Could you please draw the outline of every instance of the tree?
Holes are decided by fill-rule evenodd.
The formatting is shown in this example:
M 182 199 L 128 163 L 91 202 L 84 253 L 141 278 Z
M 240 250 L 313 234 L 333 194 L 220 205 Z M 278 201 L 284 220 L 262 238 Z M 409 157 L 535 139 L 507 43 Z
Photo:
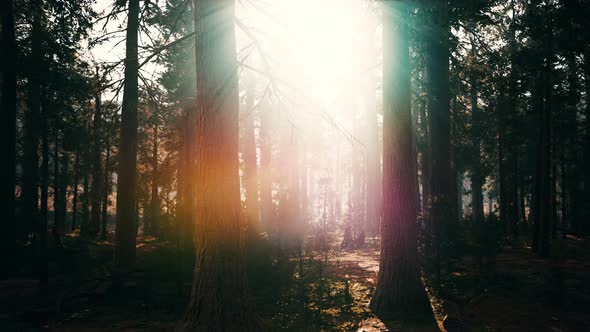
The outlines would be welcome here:
M 135 257 L 136 235 L 136 222 L 137 152 L 138 106 L 138 43 L 139 13 L 140 9 L 139 0 L 129 0 L 126 36 L 125 79 L 122 106 L 118 173 L 117 180 L 117 215 L 115 249 L 115 263 L 121 267 L 128 267 L 134 263 Z
M 254 82 L 248 82 L 247 85 L 245 109 L 241 118 L 243 125 L 242 147 L 243 151 L 244 171 L 243 177 L 244 181 L 245 194 L 246 216 L 249 230 L 249 234 L 257 231 L 259 227 L 258 174 L 256 144 L 254 129 L 254 118 L 255 112 L 254 108 L 255 88 Z
M 17 89 L 16 72 L 17 53 L 15 35 L 13 8 L 13 0 L 2 1 L 0 9 L 1 15 L 0 20 L 2 29 L 0 62 L 2 67 L 0 79 L 2 85 L 0 94 L 1 98 L 0 106 L 2 111 L 3 122 L 5 123 L 5 133 L 8 137 L 4 140 L 6 157 L 8 159 L 6 175 L 7 206 L 6 217 L 2 226 L 4 235 L 1 241 L 3 245 L 10 247 L 15 240 L 14 226 L 15 206 L 16 162 L 16 127 L 17 105 L 16 93 Z
M 392 315 L 404 318 L 428 312 L 430 307 L 424 288 L 421 283 L 418 263 L 417 232 L 417 201 L 415 176 L 416 170 L 416 157 L 414 153 L 411 113 L 411 91 L 409 61 L 408 26 L 409 13 L 406 2 L 399 1 L 388 1 L 384 6 L 383 38 L 384 52 L 383 86 L 384 92 L 383 173 L 383 199 L 381 229 L 381 252 L 377 285 L 369 307 L 378 314 L 387 316 Z
M 258 331 L 246 293 L 243 263 L 243 242 L 241 229 L 244 225 L 244 218 L 240 203 L 240 192 L 238 150 L 239 131 L 238 126 L 239 103 L 234 20 L 235 0 L 194 0 L 196 10 L 195 21 L 197 60 L 197 151 L 196 192 L 197 200 L 195 218 L 195 262 L 192 292 L 181 330 L 186 331 Z
M 428 106 L 430 126 L 429 127 L 431 172 L 430 173 L 431 185 L 430 183 L 431 205 L 429 215 L 429 220 L 434 242 L 435 267 L 438 281 L 440 281 L 440 262 L 444 241 L 450 240 L 445 235 L 455 215 L 451 182 L 454 178 L 451 173 L 450 154 L 450 129 L 449 86 L 449 11 L 447 1 L 436 1 L 430 9 L 432 16 L 432 30 L 428 39 L 427 62 L 427 74 Z

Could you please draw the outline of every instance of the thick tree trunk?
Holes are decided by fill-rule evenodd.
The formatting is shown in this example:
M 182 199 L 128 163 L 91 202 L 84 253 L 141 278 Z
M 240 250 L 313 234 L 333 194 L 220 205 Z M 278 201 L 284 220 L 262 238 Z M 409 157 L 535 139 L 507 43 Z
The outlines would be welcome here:
M 421 283 L 418 262 L 417 237 L 417 207 L 415 182 L 416 160 L 413 149 L 411 111 L 411 93 L 407 21 L 409 14 L 404 2 L 385 2 L 384 9 L 383 38 L 384 52 L 384 85 L 383 174 L 383 201 L 381 227 L 381 250 L 379 271 L 377 285 L 369 307 L 380 316 L 405 318 L 422 315 L 431 311 L 425 290 Z
M 181 329 L 185 331 L 258 331 L 246 292 L 246 284 L 243 263 L 243 236 L 241 230 L 245 222 L 241 207 L 238 150 L 239 130 L 238 126 L 239 104 L 234 18 L 235 5 L 234 0 L 194 0 L 196 10 L 195 21 L 197 60 L 197 151 L 196 193 L 197 199 L 195 218 L 195 262 L 193 286 L 190 300 Z
M 128 0 L 128 10 L 126 38 L 125 81 L 122 107 L 119 155 L 119 162 L 117 190 L 117 209 L 115 251 L 115 264 L 123 268 L 127 268 L 134 264 L 136 244 L 136 202 L 137 172 L 136 168 L 137 156 L 138 103 L 138 37 L 140 5 L 138 0 Z
M 3 228 L 1 243 L 3 255 L 12 251 L 7 248 L 11 248 L 16 239 L 15 232 L 15 196 L 16 174 L 16 120 L 17 110 L 16 91 L 17 83 L 16 79 L 17 55 L 15 36 L 13 0 L 6 0 L 1 2 L 0 7 L 1 23 L 2 31 L 0 47 L 1 83 L 1 100 L 0 107 L 7 137 L 4 141 L 4 149 L 7 161 L 6 166 L 6 186 L 7 196 L 5 217 L 1 227 Z

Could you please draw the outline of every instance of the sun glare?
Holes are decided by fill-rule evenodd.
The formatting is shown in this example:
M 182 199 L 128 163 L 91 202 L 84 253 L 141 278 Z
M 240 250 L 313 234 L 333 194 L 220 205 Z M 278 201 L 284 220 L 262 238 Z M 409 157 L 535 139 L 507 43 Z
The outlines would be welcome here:
M 319 103 L 326 108 L 335 98 L 340 98 L 359 85 L 361 76 L 374 67 L 376 62 L 374 46 L 377 17 L 375 10 L 369 2 L 361 0 L 328 0 L 324 1 L 306 0 L 275 0 L 262 3 L 257 1 L 241 3 L 237 10 L 237 17 L 245 22 L 255 33 L 264 55 L 269 61 L 272 73 L 283 83 L 293 89 L 298 96 L 305 99 L 304 103 Z M 251 38 L 238 31 L 238 48 L 245 47 L 251 42 Z

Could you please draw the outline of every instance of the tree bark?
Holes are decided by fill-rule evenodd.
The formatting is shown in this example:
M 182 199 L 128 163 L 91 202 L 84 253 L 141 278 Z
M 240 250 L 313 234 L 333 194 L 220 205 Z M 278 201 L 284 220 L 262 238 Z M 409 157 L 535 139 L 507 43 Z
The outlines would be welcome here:
M 195 215 L 195 261 L 193 285 L 189 304 L 181 327 L 181 331 L 257 331 L 260 327 L 256 324 L 246 293 L 246 284 L 243 263 L 243 238 L 241 231 L 245 221 L 241 207 L 238 152 L 239 130 L 238 126 L 239 104 L 234 18 L 235 5 L 234 0 L 194 0 L 196 10 L 195 19 L 197 61 L 197 152 L 196 193 L 197 199 Z
M 91 238 L 96 238 L 100 228 L 101 205 L 103 181 L 101 158 L 102 153 L 101 144 L 102 115 L 101 94 L 100 87 L 97 87 L 94 100 L 95 108 L 92 134 L 93 138 L 92 149 L 92 185 L 90 195 L 91 193 L 91 215 L 90 224 L 85 235 Z M 128 166 L 123 163 L 120 168 Z M 99 80 L 98 75 L 98 67 L 97 70 L 97 81 Z
M 411 93 L 407 20 L 409 16 L 406 5 L 400 1 L 384 3 L 383 41 L 384 49 L 384 85 L 383 174 L 383 199 L 381 229 L 381 252 L 377 285 L 369 307 L 380 316 L 405 318 L 422 315 L 431 311 L 425 290 L 421 283 L 418 262 L 417 237 L 417 207 L 415 182 L 416 160 L 413 148 L 411 110 Z
M 10 248 L 14 245 L 16 239 L 15 228 L 15 197 L 16 175 L 16 124 L 17 108 L 16 91 L 17 83 L 16 79 L 17 56 L 17 52 L 15 36 L 13 0 L 6 0 L 1 2 L 0 7 L 2 32 L 1 39 L 1 64 L 2 68 L 1 73 L 1 98 L 0 107 L 5 125 L 5 134 L 8 137 L 4 141 L 5 147 L 3 150 L 7 155 L 6 185 L 7 197 L 6 205 L 7 207 L 5 214 L 7 218 L 3 221 L 2 227 L 3 231 L 2 239 L 3 253 L 11 252 Z
M 117 190 L 117 209 L 115 251 L 115 265 L 124 268 L 129 268 L 134 264 L 136 248 L 136 202 L 137 172 L 136 168 L 137 158 L 138 101 L 138 38 L 140 5 L 138 0 L 128 0 L 128 12 L 126 38 L 125 79 L 121 118 L 121 125 L 119 155 L 119 162 Z
M 439 1 L 434 4 L 433 13 L 434 29 L 428 41 L 429 47 L 427 54 L 427 72 L 428 106 L 430 125 L 430 150 L 431 168 L 430 175 L 431 179 L 429 220 L 433 239 L 433 250 L 430 254 L 434 256 L 436 279 L 438 285 L 440 280 L 440 266 L 441 256 L 445 255 L 444 249 L 448 240 L 447 233 L 455 217 L 451 182 L 453 178 L 451 171 L 450 158 L 451 153 L 450 146 L 449 63 L 449 13 L 447 1 Z
M 23 216 L 28 225 L 35 225 L 38 221 L 38 153 L 39 137 L 40 105 L 42 78 L 43 75 L 42 68 L 43 55 L 42 55 L 43 13 L 43 0 L 35 0 L 32 4 L 32 13 L 33 19 L 31 37 L 31 61 L 32 67 L 29 72 L 28 90 L 28 109 L 25 114 L 24 127 L 24 146 L 23 169 L 22 197 L 23 203 Z

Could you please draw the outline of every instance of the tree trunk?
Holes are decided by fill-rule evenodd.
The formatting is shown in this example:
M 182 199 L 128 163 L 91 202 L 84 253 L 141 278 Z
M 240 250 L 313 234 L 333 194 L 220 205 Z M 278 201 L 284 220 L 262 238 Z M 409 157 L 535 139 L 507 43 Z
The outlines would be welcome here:
M 86 165 L 83 166 L 84 170 L 83 190 L 82 201 L 82 219 L 80 223 L 80 233 L 85 233 L 89 223 L 89 177 L 88 170 Z M 87 161 L 83 162 L 87 164 Z
M 151 191 L 150 214 L 150 227 L 149 231 L 150 235 L 158 236 L 158 223 L 160 211 L 160 204 L 158 188 L 158 129 L 157 124 L 155 124 L 153 130 L 152 162 L 152 176 Z
M 32 4 L 32 13 L 33 19 L 31 37 L 31 63 L 32 67 L 29 72 L 28 89 L 28 109 L 25 114 L 24 125 L 24 146 L 22 191 L 23 209 L 23 216 L 27 226 L 36 224 L 38 219 L 38 156 L 39 134 L 40 110 L 40 105 L 42 78 L 44 74 L 42 70 L 42 64 L 43 58 L 41 41 L 43 32 L 43 0 L 35 0 Z
M 245 219 L 241 209 L 238 150 L 239 130 L 238 126 L 239 104 L 234 20 L 235 0 L 194 0 L 196 11 L 195 20 L 197 63 L 197 151 L 196 194 L 197 200 L 195 218 L 195 256 L 194 278 L 190 301 L 181 327 L 181 331 L 256 331 L 260 328 L 256 323 L 246 293 L 246 285 L 243 264 L 243 237 L 241 232 Z
M 471 178 L 472 204 L 472 221 L 476 223 L 480 223 L 484 221 L 483 202 L 483 194 L 482 189 L 483 181 L 483 177 L 481 173 L 481 145 L 480 138 L 482 129 L 478 105 L 478 85 L 475 70 L 477 55 L 475 43 L 475 38 L 471 35 L 471 42 L 472 48 L 471 52 L 472 62 L 472 67 L 470 75 L 471 95 L 471 128 L 473 161 Z
M 62 234 L 60 232 L 63 222 L 61 219 L 62 214 L 60 210 L 62 205 L 60 201 L 62 197 L 60 192 L 61 188 L 60 182 L 61 178 L 59 167 L 60 163 L 59 154 L 59 124 L 56 123 L 55 127 L 53 164 L 54 180 L 53 184 L 54 196 L 53 202 L 54 216 L 54 221 L 52 229 L 52 234 L 54 241 L 55 246 L 59 248 L 62 247 L 62 243 L 61 238 Z
M 384 52 L 383 84 L 384 94 L 383 165 L 383 199 L 381 227 L 381 249 L 378 279 L 374 294 L 369 307 L 380 316 L 406 318 L 432 312 L 425 291 L 421 283 L 418 262 L 417 237 L 417 211 L 416 190 L 414 178 L 416 170 L 412 136 L 410 71 L 407 21 L 409 14 L 404 3 L 399 1 L 385 3 L 384 8 L 383 38 Z
M 429 50 L 427 59 L 428 95 L 428 106 L 430 125 L 430 136 L 431 180 L 429 221 L 432 225 L 433 247 L 434 251 L 429 254 L 434 254 L 435 269 L 437 284 L 440 280 L 440 263 L 444 248 L 448 240 L 447 232 L 455 218 L 451 180 L 452 178 L 450 160 L 450 136 L 449 81 L 449 20 L 448 5 L 446 1 L 441 1 L 434 4 L 433 18 L 435 27 L 429 39 Z
M 72 219 L 71 230 L 73 233 L 76 229 L 77 225 L 78 198 L 78 182 L 79 178 L 80 158 L 80 153 L 79 148 L 76 148 L 75 156 L 74 169 L 73 190 L 72 213 Z
M 97 87 L 98 91 L 96 91 L 94 102 L 95 106 L 92 135 L 93 135 L 92 152 L 92 185 L 90 195 L 91 193 L 91 215 L 90 224 L 85 235 L 91 238 L 96 238 L 100 228 L 101 205 L 103 181 L 101 159 L 102 150 L 101 147 L 102 111 L 101 98 L 101 90 Z M 122 159 L 121 169 L 126 166 Z M 98 67 L 97 69 L 97 81 L 98 79 Z
M 105 163 L 104 182 L 102 202 L 101 207 L 102 207 L 101 218 L 101 231 L 100 236 L 101 240 L 106 240 L 108 233 L 108 196 L 111 190 L 111 178 L 110 153 L 111 151 L 110 130 L 107 129 L 107 132 L 105 146 L 106 154 Z
M 539 135 L 537 145 L 536 183 L 534 223 L 535 223 L 535 234 L 536 242 L 534 240 L 533 251 L 546 258 L 549 254 L 550 246 L 551 218 L 551 135 L 552 72 L 552 48 L 553 30 L 549 24 L 547 34 L 545 50 L 546 51 L 542 74 L 542 91 L 544 99 L 542 105 L 539 109 L 541 113 L 539 116 Z
M 254 82 L 250 81 L 247 88 L 245 109 L 241 118 L 243 125 L 243 143 L 242 147 L 243 151 L 244 170 L 243 177 L 245 193 L 246 217 L 249 229 L 248 234 L 255 234 L 258 228 L 259 218 L 258 187 L 258 177 L 257 162 L 256 145 L 254 129 L 254 99 L 255 89 Z
M 5 218 L 1 226 L 3 230 L 2 234 L 1 244 L 5 249 L 2 250 L 3 253 L 11 252 L 10 248 L 14 245 L 16 239 L 15 228 L 15 197 L 16 175 L 16 124 L 17 108 L 16 91 L 17 83 L 16 73 L 17 51 L 15 37 L 15 32 L 13 10 L 14 12 L 13 0 L 6 0 L 1 2 L 0 6 L 2 34 L 1 37 L 1 58 L 0 62 L 2 67 L 1 85 L 1 100 L 0 107 L 5 125 L 5 134 L 9 137 L 4 141 L 5 147 L 3 150 L 7 155 L 6 188 L 7 196 Z
M 43 108 L 41 133 L 42 145 L 41 186 L 41 214 L 38 232 L 39 236 L 38 253 L 38 261 L 40 289 L 45 290 L 48 283 L 47 241 L 48 215 L 48 196 L 49 174 L 49 150 L 47 118 L 46 109 Z
M 580 166 L 581 170 L 590 165 L 590 46 L 586 45 L 584 49 L 584 67 L 585 89 L 585 102 L 586 106 L 584 111 L 585 119 L 584 127 L 586 128 L 584 132 L 583 141 L 583 158 Z M 583 175 L 583 186 L 580 191 L 579 202 L 580 212 L 578 213 L 577 230 L 586 234 L 590 232 L 590 222 L 587 221 L 590 219 L 590 172 L 586 171 Z
M 261 123 L 260 128 L 260 171 L 259 175 L 260 179 L 260 201 L 261 223 L 262 230 L 267 232 L 270 231 L 274 218 L 274 212 L 272 196 L 272 185 L 271 166 L 272 148 L 271 125 L 272 125 L 271 106 L 269 101 L 263 101 L 260 113 L 260 119 Z
M 121 118 L 121 125 L 119 155 L 119 162 L 117 190 L 117 209 L 115 251 L 115 264 L 120 267 L 127 268 L 134 264 L 135 259 L 136 239 L 136 198 L 137 176 L 136 166 L 137 158 L 138 101 L 138 43 L 139 13 L 140 9 L 139 0 L 128 0 L 128 12 L 126 37 L 125 79 Z

